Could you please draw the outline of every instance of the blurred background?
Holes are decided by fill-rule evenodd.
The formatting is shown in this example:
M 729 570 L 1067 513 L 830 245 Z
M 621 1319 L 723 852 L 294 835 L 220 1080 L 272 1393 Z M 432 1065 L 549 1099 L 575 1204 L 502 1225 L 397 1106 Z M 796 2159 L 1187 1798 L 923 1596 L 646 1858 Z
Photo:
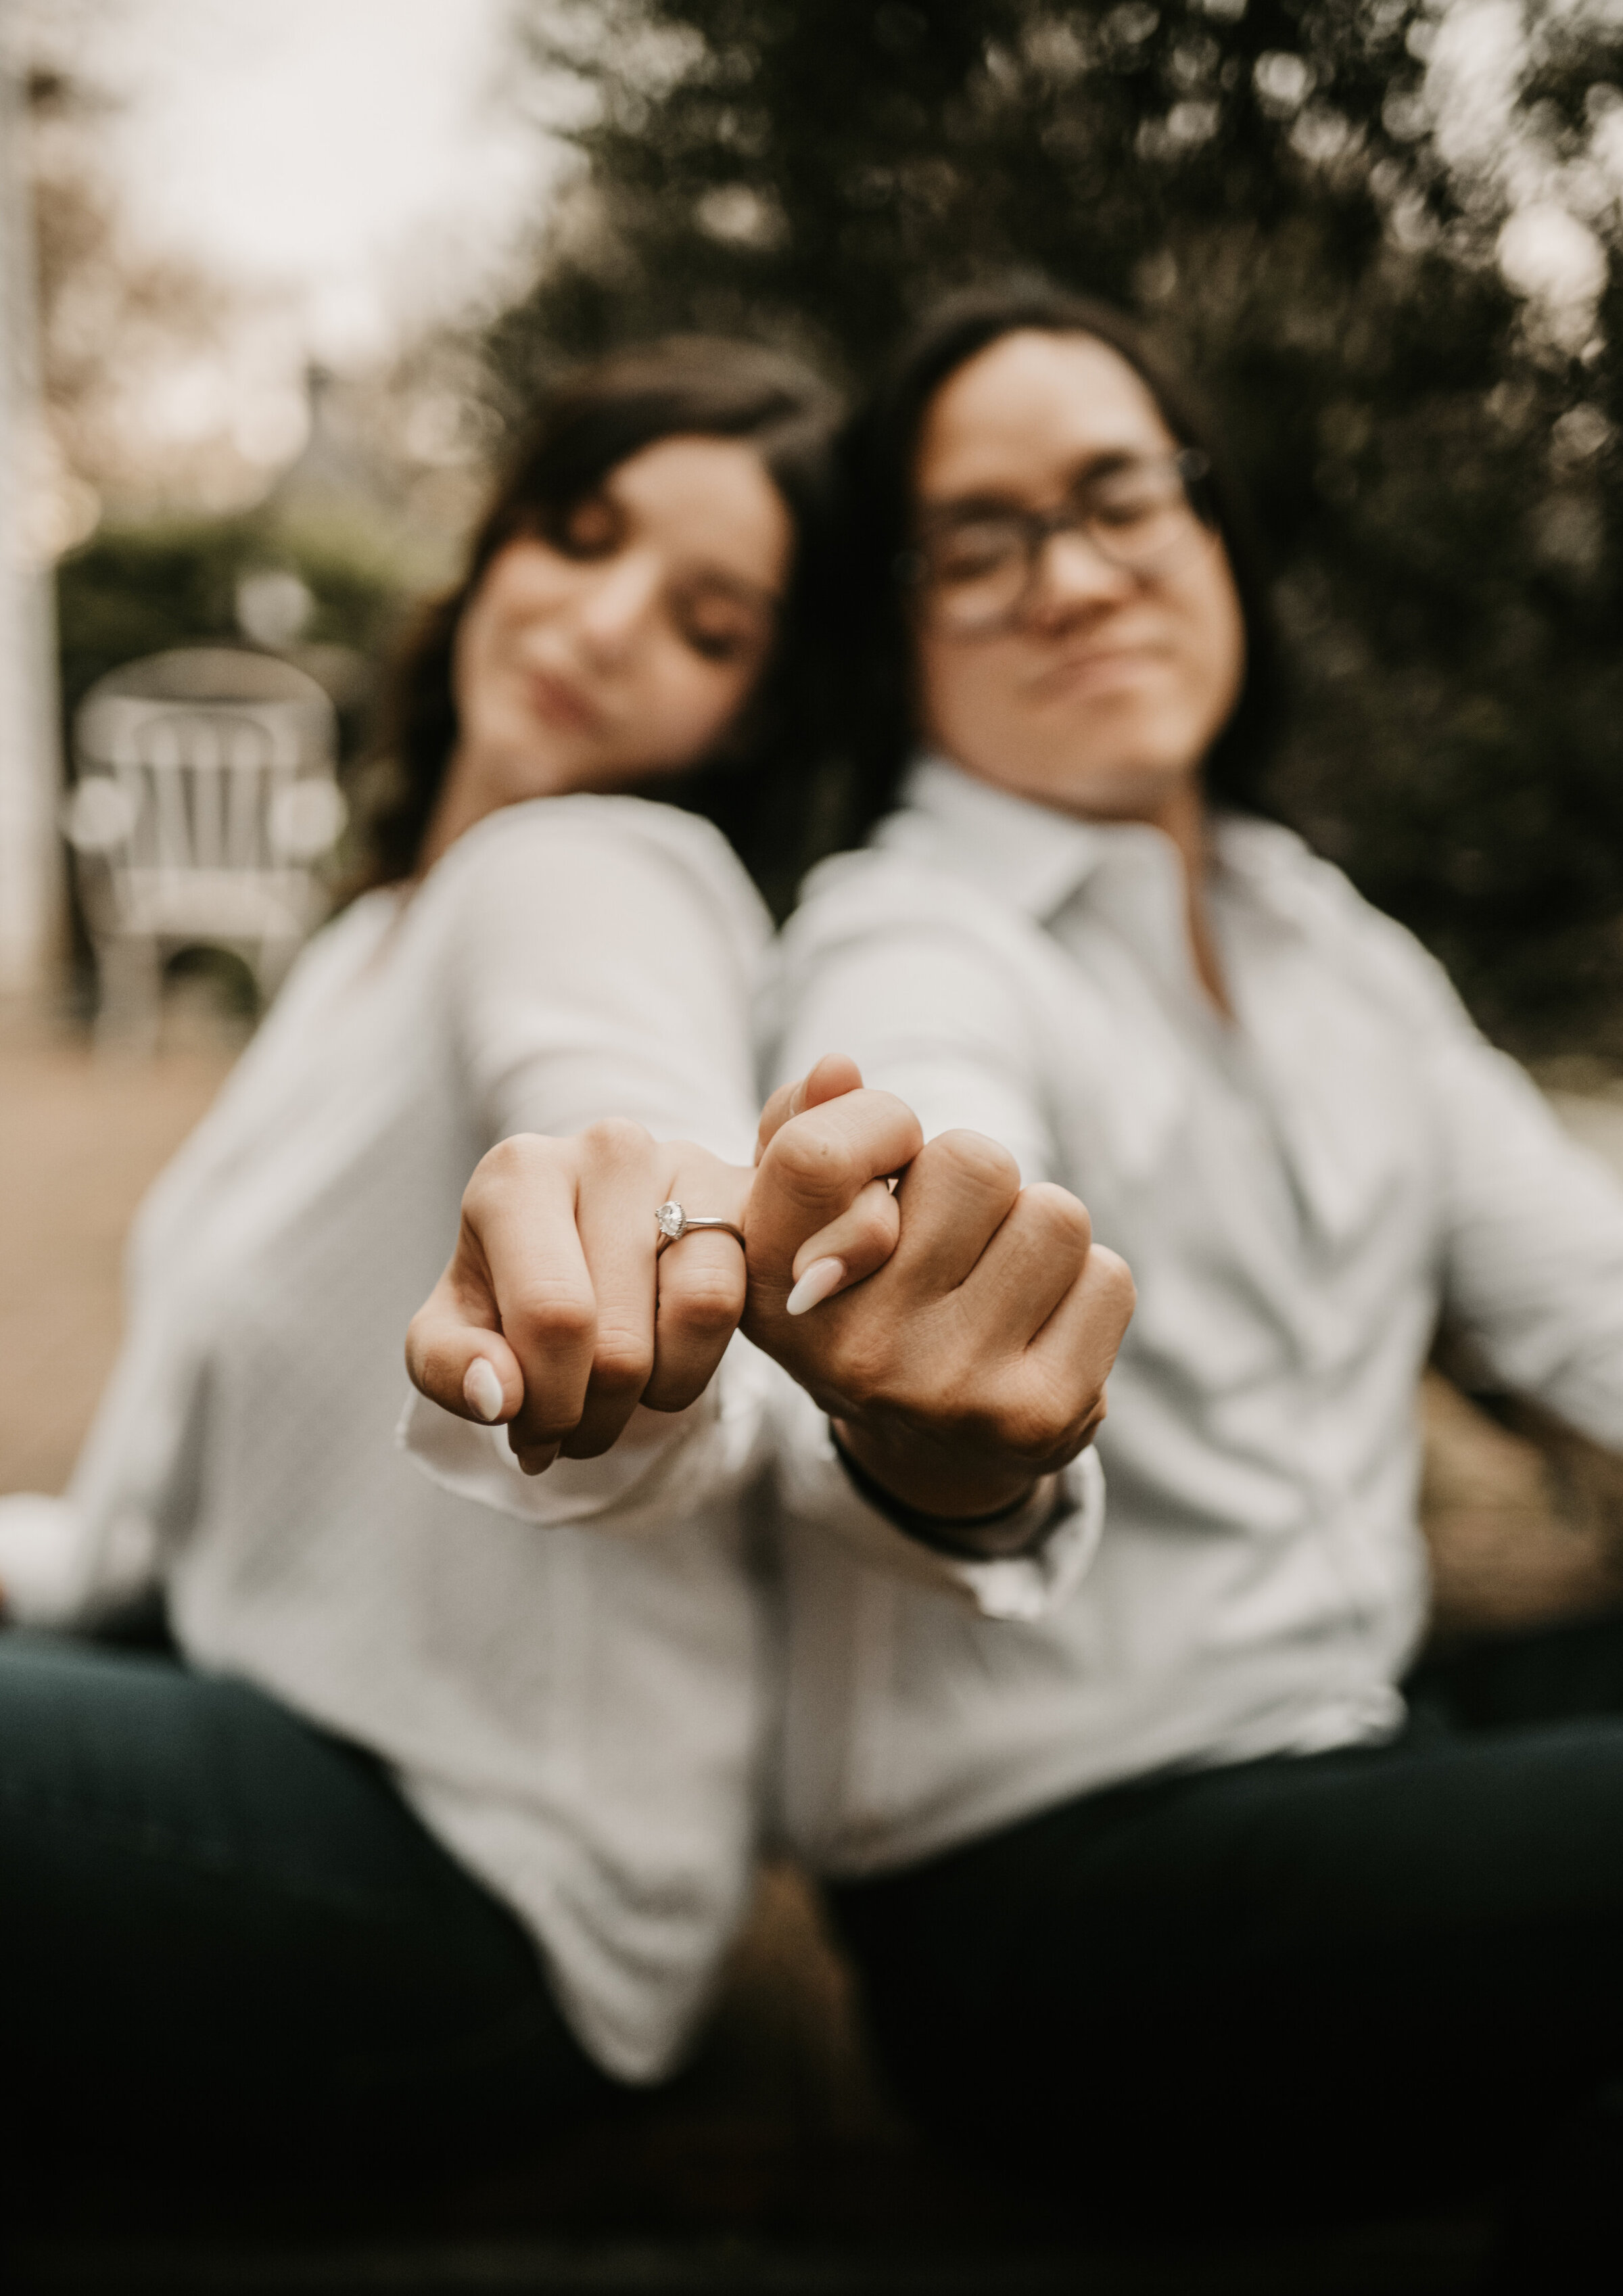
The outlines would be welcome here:
M 347 762 L 365 746 L 367 696 L 405 603 L 448 572 L 485 466 L 549 369 L 611 340 L 678 324 L 788 337 L 856 381 L 906 308 L 949 280 L 1019 261 L 1133 304 L 1201 378 L 1233 433 L 1257 495 L 1298 671 L 1298 732 L 1277 791 L 1284 810 L 1446 958 L 1491 1030 L 1528 1054 L 1623 1061 L 1622 529 L 1623 16 L 1611 0 L 1164 0 L 1062 7 L 1033 0 L 4 0 L 12 168 L 34 305 L 12 423 L 21 540 L 51 594 L 59 722 L 109 668 L 179 643 L 248 643 L 307 668 L 338 704 Z
M 0 1489 L 61 1487 L 117 1346 L 120 1243 L 137 1197 L 215 1093 L 282 965 L 342 880 L 342 794 L 366 768 L 381 669 L 413 603 L 450 577 L 487 472 L 545 380 L 585 352 L 657 329 L 693 326 L 787 340 L 857 386 L 908 308 L 970 275 L 1021 264 L 1132 305 L 1217 403 L 1256 496 L 1295 677 L 1295 729 L 1274 792 L 1282 812 L 1445 959 L 1489 1034 L 1531 1062 L 1569 1122 L 1623 1165 L 1623 5 L 1600 0 L 0 0 Z M 1430 1376 L 1425 1510 L 1442 1633 L 1512 1625 L 1623 1601 L 1623 1479 L 1615 1461 Z M 839 1972 L 781 1873 L 727 1994 L 769 2102 L 729 2103 L 709 2172 L 725 2222 L 788 2206 L 763 2117 L 846 2147 L 877 2124 Z M 132 826 L 118 785 L 154 694 L 218 726 L 228 685 L 249 772 L 260 735 L 293 785 L 262 809 L 275 849 L 234 873 L 187 858 L 199 904 L 158 948 L 159 972 L 119 972 L 107 902 Z M 691 2210 L 696 2158 L 690 2129 L 662 2171 Z M 888 2210 L 904 2177 L 889 2152 L 872 2179 Z M 231 906 L 256 871 L 257 923 Z
M 1527 1059 L 1603 1144 L 1623 1125 L 1623 12 L 1613 0 L 0 0 L 5 210 L 0 278 L 0 988 L 6 1000 L 0 1141 L 8 1358 L 34 1366 L 0 1414 L 4 1482 L 60 1482 L 113 1341 L 116 1240 L 137 1188 L 204 1103 L 275 978 L 224 931 L 165 944 L 160 1005 L 129 989 L 122 1064 L 87 1050 L 96 1012 L 115 1053 L 94 892 L 123 816 L 72 783 L 107 765 L 113 718 L 82 707 L 172 649 L 233 647 L 316 728 L 298 774 L 341 784 L 365 768 L 381 667 L 413 601 L 448 577 L 486 472 L 545 377 L 586 351 L 654 329 L 692 325 L 791 340 L 856 384 L 910 306 L 965 275 L 1021 263 L 1133 305 L 1217 402 L 1255 492 L 1292 654 L 1297 721 L 1275 793 L 1283 812 L 1443 956 L 1490 1033 Z M 288 935 L 308 929 L 344 862 L 337 804 L 286 815 L 275 866 L 300 874 Z

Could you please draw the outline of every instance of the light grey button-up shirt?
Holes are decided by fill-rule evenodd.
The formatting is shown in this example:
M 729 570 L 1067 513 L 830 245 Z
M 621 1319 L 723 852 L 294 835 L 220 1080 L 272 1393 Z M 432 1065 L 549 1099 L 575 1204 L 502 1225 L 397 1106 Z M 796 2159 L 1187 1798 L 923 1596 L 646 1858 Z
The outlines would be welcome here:
M 1623 1449 L 1623 1192 L 1597 1161 L 1563 1136 L 1527 1076 L 1480 1037 L 1436 963 L 1285 829 L 1246 818 L 1218 823 L 1211 900 L 1234 1022 L 1216 1013 L 1192 973 L 1180 857 L 1157 830 L 1076 822 L 928 760 L 869 851 L 832 860 L 815 875 L 782 949 L 773 1030 L 779 1076 L 837 1046 L 920 1111 L 927 1134 L 968 1125 L 1012 1148 L 1027 1179 L 1057 1179 L 1088 1202 L 1097 1235 L 1129 1259 L 1140 1291 L 1099 1444 L 1108 1486 L 1105 1531 L 1090 1566 L 1036 1616 L 987 1618 L 868 1567 L 805 1520 L 788 1532 L 791 1655 L 783 1790 L 790 1832 L 828 1870 L 856 1874 L 906 1863 L 1071 1794 L 1169 1767 L 1326 1748 L 1389 1733 L 1402 1717 L 1396 1684 L 1424 1625 L 1427 1579 L 1417 1521 L 1417 1382 L 1440 1312 L 1464 1329 L 1497 1379 Z

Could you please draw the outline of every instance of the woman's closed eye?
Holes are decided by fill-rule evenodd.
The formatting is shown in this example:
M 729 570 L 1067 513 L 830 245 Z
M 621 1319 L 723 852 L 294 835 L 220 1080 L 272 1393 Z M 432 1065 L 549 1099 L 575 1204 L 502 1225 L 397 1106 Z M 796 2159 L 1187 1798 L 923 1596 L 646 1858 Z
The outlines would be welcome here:
M 760 658 L 769 647 L 774 632 L 774 615 L 769 602 L 748 600 L 727 588 L 708 585 L 677 590 L 671 597 L 671 617 L 677 632 L 693 651 L 707 660 L 724 664 Z
M 621 511 L 605 494 L 598 493 L 587 496 L 571 505 L 564 515 L 553 539 L 568 555 L 583 560 L 611 556 L 625 542 L 627 535 L 626 521 Z

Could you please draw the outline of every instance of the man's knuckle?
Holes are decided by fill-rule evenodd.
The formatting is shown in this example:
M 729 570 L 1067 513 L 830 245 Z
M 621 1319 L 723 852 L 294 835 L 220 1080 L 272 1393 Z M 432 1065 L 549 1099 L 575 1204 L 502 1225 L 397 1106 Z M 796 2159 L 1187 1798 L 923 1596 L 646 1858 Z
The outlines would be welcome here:
M 1091 1218 L 1085 1205 L 1072 1193 L 1053 1183 L 1037 1183 L 1022 1192 L 1021 1213 L 1051 1248 L 1063 1252 L 1079 1263 L 1088 1256 L 1092 1244 Z
M 857 1406 L 865 1410 L 894 1411 L 905 1407 L 906 1400 L 892 1350 L 879 1339 L 855 1339 L 836 1351 L 834 1368 L 840 1388 Z
M 996 1433 L 997 1441 L 1025 1460 L 1039 1463 L 1064 1447 L 1092 1406 L 1092 1390 L 1086 1400 L 1078 1393 L 1074 1380 L 1061 1381 L 1028 1375 L 1022 1375 L 998 1400 Z
M 1090 1259 L 1090 1268 L 1104 1299 L 1115 1310 L 1124 1326 L 1135 1311 L 1136 1301 L 1136 1286 L 1128 1264 L 1114 1251 L 1102 1246 L 1095 1247 Z
M 825 1128 L 791 1123 L 777 1135 L 767 1152 L 774 1179 L 797 1198 L 819 1203 L 840 1200 L 853 1193 L 857 1172 L 851 1148 L 839 1135 Z
M 996 1141 L 969 1129 L 957 1129 L 939 1136 L 924 1152 L 950 1166 L 963 1180 L 981 1192 L 1014 1194 L 1020 1187 L 1019 1165 L 1011 1152 Z

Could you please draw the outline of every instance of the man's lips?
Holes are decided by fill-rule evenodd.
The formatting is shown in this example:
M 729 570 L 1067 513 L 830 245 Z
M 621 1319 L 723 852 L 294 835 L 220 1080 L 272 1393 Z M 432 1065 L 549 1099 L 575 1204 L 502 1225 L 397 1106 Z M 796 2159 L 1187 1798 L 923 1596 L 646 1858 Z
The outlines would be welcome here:
M 566 679 L 550 672 L 530 668 L 524 673 L 524 683 L 532 709 L 545 724 L 563 730 L 596 731 L 602 724 L 602 713 L 585 693 Z
M 1166 668 L 1168 658 L 1164 649 L 1147 644 L 1089 649 L 1067 654 L 1045 665 L 1030 681 L 1030 690 L 1038 697 L 1099 689 L 1135 682 Z

